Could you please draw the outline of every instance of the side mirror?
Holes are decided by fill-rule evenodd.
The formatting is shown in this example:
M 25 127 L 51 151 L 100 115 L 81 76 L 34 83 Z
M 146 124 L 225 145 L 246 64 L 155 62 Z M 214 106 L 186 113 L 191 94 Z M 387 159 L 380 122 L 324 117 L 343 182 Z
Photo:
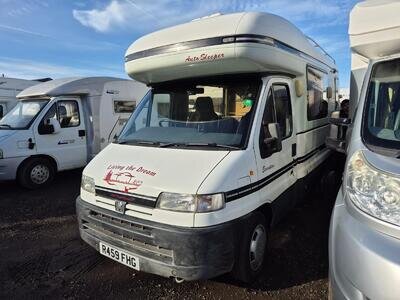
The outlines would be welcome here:
M 327 87 L 326 92 L 327 99 L 331 99 L 333 96 L 333 92 L 332 87 Z
M 330 130 L 330 135 L 326 138 L 325 143 L 328 148 L 336 151 L 342 153 L 346 153 L 347 142 L 346 141 L 347 128 L 351 123 L 351 119 L 347 118 L 340 118 L 340 111 L 334 111 L 329 119 L 330 125 L 331 123 Z
M 47 119 L 45 122 L 45 127 L 49 128 L 48 129 L 48 133 L 51 134 L 56 134 L 60 132 L 61 128 L 60 124 L 57 119 L 51 118 L 52 119 Z
M 267 154 L 269 155 L 275 152 L 278 152 L 282 150 L 282 142 L 279 125 L 278 123 L 269 123 L 268 126 L 268 130 L 271 136 L 272 137 L 269 137 L 265 138 L 263 142 L 266 148 Z

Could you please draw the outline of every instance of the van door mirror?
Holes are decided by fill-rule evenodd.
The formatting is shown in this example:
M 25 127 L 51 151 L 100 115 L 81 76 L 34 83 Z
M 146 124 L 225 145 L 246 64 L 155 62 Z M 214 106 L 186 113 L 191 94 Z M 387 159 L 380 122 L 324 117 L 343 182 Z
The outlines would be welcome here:
M 326 95 L 327 99 L 331 99 L 333 96 L 333 92 L 332 87 L 327 87 L 326 91 Z
M 266 137 L 263 142 L 266 149 L 267 155 L 271 155 L 273 153 L 278 152 L 282 150 L 282 142 L 279 125 L 278 123 L 270 123 L 266 126 L 268 126 L 268 132 L 270 133 L 270 137 Z
M 45 120 L 43 125 L 41 127 L 40 125 L 39 132 L 41 134 L 55 134 L 60 132 L 61 128 L 60 124 L 57 119 L 51 118 Z
M 330 134 L 326 139 L 325 143 L 328 148 L 336 151 L 342 153 L 346 153 L 347 142 L 346 141 L 346 137 L 348 126 L 351 125 L 351 118 L 340 118 L 340 111 L 334 111 L 329 119 L 330 125 Z

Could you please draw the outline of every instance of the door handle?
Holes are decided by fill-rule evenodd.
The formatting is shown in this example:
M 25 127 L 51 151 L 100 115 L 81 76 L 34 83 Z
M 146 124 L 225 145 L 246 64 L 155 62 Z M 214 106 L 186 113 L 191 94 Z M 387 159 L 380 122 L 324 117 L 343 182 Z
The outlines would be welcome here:
M 78 136 L 80 137 L 84 137 L 86 134 L 85 130 L 78 130 Z

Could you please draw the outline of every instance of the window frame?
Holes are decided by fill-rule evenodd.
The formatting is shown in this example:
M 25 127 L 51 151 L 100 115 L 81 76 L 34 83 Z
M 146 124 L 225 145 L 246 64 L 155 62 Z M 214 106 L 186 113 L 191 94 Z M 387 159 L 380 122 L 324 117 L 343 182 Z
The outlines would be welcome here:
M 56 105 L 56 109 L 57 119 L 60 124 L 60 127 L 63 128 L 70 128 L 79 127 L 81 124 L 81 118 L 79 104 L 80 103 L 76 100 L 72 99 L 60 99 L 55 103 Z M 78 115 L 79 121 L 77 125 L 64 127 L 61 124 L 59 116 L 59 103 L 61 102 L 75 102 L 76 104 Z
M 133 114 L 133 113 L 137 108 L 138 104 L 136 100 L 131 100 L 117 99 L 113 99 L 112 102 L 112 110 L 114 115 L 125 114 Z M 117 102 L 134 102 L 135 104 L 133 111 L 129 112 L 119 112 L 114 109 L 116 108 L 115 106 Z
M 329 84 L 329 73 L 326 71 L 314 66 L 314 65 L 307 64 L 306 67 L 306 92 L 307 90 L 306 99 L 306 109 L 307 121 L 311 122 L 314 121 L 323 119 L 328 117 L 329 115 L 329 99 L 324 99 L 323 96 L 324 93 L 330 85 Z M 310 118 L 309 113 L 309 84 L 308 86 L 309 80 L 309 69 L 313 69 L 322 73 L 326 76 L 328 77 L 328 86 L 324 87 L 323 85 L 322 96 L 322 97 L 321 101 L 326 100 L 328 103 L 328 107 L 326 116 L 322 117 L 312 118 Z M 322 82 L 324 85 L 324 81 L 322 78 Z
M 283 141 L 287 139 L 288 138 L 292 137 L 293 133 L 293 112 L 292 108 L 291 97 L 290 88 L 288 83 L 287 83 L 276 82 L 271 85 L 271 88 L 273 88 L 273 86 L 279 85 L 281 86 L 285 86 L 288 93 L 289 100 L 290 116 L 290 131 L 289 135 L 286 136 L 281 139 Z M 277 121 L 276 104 L 275 99 L 275 95 L 273 90 L 273 95 L 272 93 L 274 104 L 275 118 L 277 123 L 279 124 Z

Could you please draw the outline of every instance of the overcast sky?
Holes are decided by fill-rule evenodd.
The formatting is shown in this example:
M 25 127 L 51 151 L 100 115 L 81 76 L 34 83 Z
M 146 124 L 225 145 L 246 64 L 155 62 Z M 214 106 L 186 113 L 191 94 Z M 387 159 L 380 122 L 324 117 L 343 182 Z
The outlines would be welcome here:
M 161 28 L 185 22 L 195 18 L 219 12 L 224 13 L 243 11 L 265 11 L 285 17 L 318 42 L 335 58 L 339 69 L 341 87 L 349 87 L 350 56 L 347 32 L 349 11 L 357 1 L 349 0 L 249 0 L 245 1 L 213 0 L 174 1 L 168 0 L 51 0 L 0 0 L 0 72 L 9 77 L 26 78 L 80 76 L 108 76 L 127 77 L 124 71 L 123 60 L 126 49 L 138 37 Z

